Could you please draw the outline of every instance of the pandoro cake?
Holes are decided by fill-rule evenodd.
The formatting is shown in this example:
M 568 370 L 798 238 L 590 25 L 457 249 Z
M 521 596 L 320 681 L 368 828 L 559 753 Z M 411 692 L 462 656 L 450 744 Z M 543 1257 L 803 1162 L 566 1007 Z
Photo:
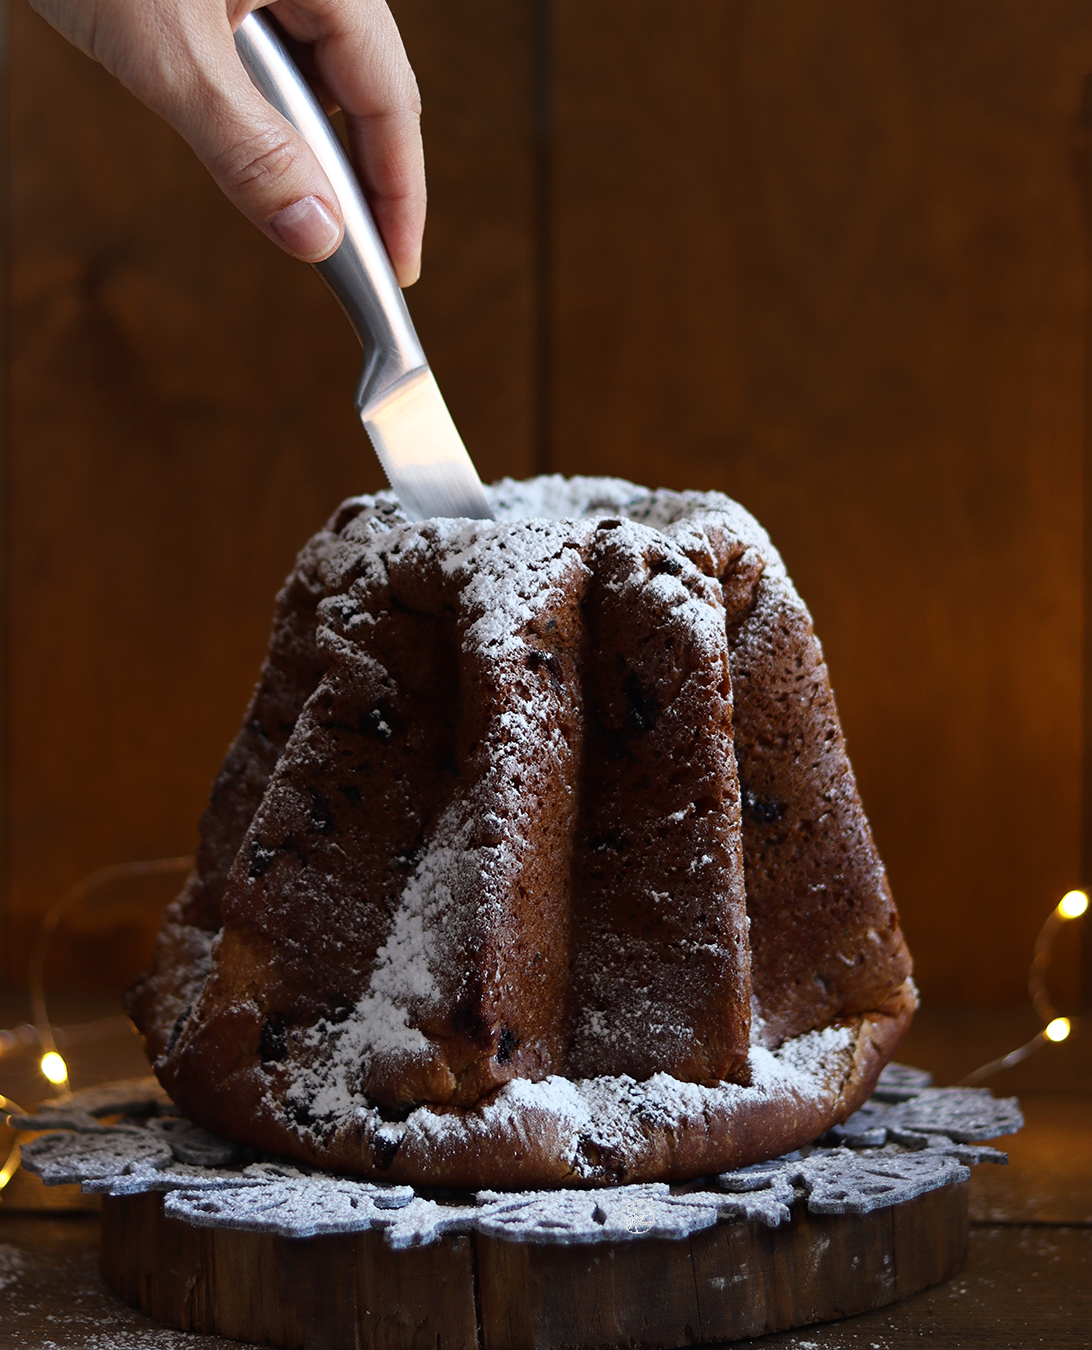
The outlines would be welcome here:
M 849 763 L 820 646 L 807 613 L 766 533 L 740 505 L 717 493 L 649 491 L 618 479 L 547 477 L 487 489 L 497 520 L 407 522 L 391 493 L 349 499 L 303 550 L 281 594 L 262 676 L 203 816 L 196 870 L 163 922 L 152 966 L 126 997 L 160 1081 L 189 1117 L 221 1135 L 304 1162 L 390 1182 L 477 1188 L 678 1180 L 746 1165 L 804 1145 L 860 1107 L 905 1030 L 915 1006 L 908 951 Z

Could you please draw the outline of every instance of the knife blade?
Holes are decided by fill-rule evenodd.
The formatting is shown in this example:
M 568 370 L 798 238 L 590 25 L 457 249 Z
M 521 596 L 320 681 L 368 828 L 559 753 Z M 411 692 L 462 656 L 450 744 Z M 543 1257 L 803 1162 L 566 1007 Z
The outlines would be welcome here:
M 354 398 L 361 420 L 393 488 L 407 514 L 415 521 L 441 515 L 491 520 L 492 514 L 479 478 L 431 372 L 359 182 L 334 129 L 297 66 L 274 20 L 260 9 L 245 16 L 235 34 L 236 50 L 252 81 L 267 100 L 303 136 L 321 164 L 341 204 L 346 233 L 336 253 L 315 267 L 339 302 L 361 342 L 365 360 Z

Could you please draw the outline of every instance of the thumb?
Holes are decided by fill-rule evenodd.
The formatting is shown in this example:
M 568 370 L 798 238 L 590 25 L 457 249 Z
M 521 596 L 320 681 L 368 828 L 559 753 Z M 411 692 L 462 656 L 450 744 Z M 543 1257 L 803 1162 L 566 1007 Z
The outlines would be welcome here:
M 229 28 L 225 23 L 196 59 L 185 60 L 183 76 L 160 85 L 158 100 L 151 91 L 137 91 L 177 128 L 194 150 L 230 201 L 262 232 L 292 256 L 308 262 L 320 262 L 336 250 L 344 234 L 340 204 L 314 153 L 295 129 L 275 111 L 252 84 L 236 52 Z

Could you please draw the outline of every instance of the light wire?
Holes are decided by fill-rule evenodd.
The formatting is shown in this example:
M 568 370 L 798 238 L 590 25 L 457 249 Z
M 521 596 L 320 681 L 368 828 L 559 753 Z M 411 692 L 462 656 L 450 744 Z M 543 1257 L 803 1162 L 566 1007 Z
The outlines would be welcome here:
M 0 1169 L 0 1192 L 6 1187 L 20 1166 L 21 1157 L 20 1153 L 19 1134 L 16 1133 L 3 1165 Z M 11 1099 L 0 1093 L 0 1112 L 7 1114 L 23 1115 L 27 1113 Z
M 1083 892 L 1070 890 L 1052 910 L 1042 925 L 1036 940 L 1028 981 L 1028 989 L 1034 1010 L 1043 1025 L 1039 1032 L 1022 1046 L 984 1064 L 960 1080 L 958 1086 L 972 1086 L 1001 1071 L 1015 1066 L 1048 1043 L 1056 1043 L 1067 1038 L 1077 1024 L 1075 1019 L 1060 1017 L 1050 998 L 1047 986 L 1047 977 L 1052 958 L 1055 939 L 1064 926 L 1087 912 L 1088 900 Z M 1061 1034 L 1051 1034 L 1057 1028 Z
M 28 964 L 28 985 L 34 1026 L 42 1061 L 50 1054 L 60 1058 L 46 999 L 44 985 L 45 964 L 52 940 L 62 920 L 83 901 L 102 887 L 124 879 L 189 872 L 193 870 L 194 858 L 187 856 L 108 865 L 91 872 L 74 884 L 43 916 Z M 19 1133 L 17 1133 L 0 1170 L 0 1192 L 8 1185 L 20 1165 Z M 0 1093 L 0 1113 L 7 1115 L 27 1115 L 26 1111 L 13 1100 Z M 58 1083 L 53 1083 L 55 1094 L 59 1099 L 70 1095 L 66 1066 L 65 1077 Z M 94 1038 L 89 1032 L 95 1023 L 75 1029 L 74 1042 Z M 99 1021 L 116 1022 L 118 1018 L 110 1017 Z
M 58 1053 L 48 1012 L 44 986 L 45 963 L 51 942 L 62 919 L 94 892 L 118 880 L 191 871 L 195 862 L 191 856 L 112 864 L 95 870 L 76 882 L 44 915 L 30 957 L 27 976 L 33 1023 L 37 1032 L 42 1057 Z M 66 1079 L 53 1085 L 58 1098 L 70 1095 Z

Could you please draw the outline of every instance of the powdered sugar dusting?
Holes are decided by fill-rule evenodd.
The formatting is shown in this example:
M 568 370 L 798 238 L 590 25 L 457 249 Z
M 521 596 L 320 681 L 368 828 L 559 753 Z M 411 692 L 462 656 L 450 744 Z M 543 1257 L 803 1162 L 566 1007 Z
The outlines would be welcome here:
M 440 819 L 433 844 L 403 892 L 387 941 L 378 951 L 367 990 L 348 1019 L 334 1026 L 321 1021 L 307 1036 L 309 1068 L 301 1072 L 292 1092 L 292 1100 L 307 1101 L 313 1114 L 327 1120 L 338 1120 L 367 1102 L 356 1086 L 361 1064 L 381 1055 L 429 1056 L 432 1042 L 414 1024 L 434 1009 L 450 975 L 466 925 L 457 902 L 453 878 L 458 872 L 475 871 L 475 851 L 450 820 Z
M 422 1105 L 401 1122 L 383 1122 L 364 1095 L 348 1088 L 344 1077 L 346 1041 L 332 1049 L 330 1064 L 315 1065 L 308 1074 L 317 1109 L 332 1113 L 331 1124 L 358 1127 L 368 1120 L 391 1149 L 404 1149 L 419 1157 L 440 1159 L 473 1140 L 530 1140 L 546 1131 L 575 1181 L 601 1180 L 600 1156 L 639 1158 L 652 1137 L 705 1129 L 706 1118 L 735 1114 L 742 1120 L 758 1104 L 791 1098 L 812 1105 L 829 1100 L 845 1077 L 858 1033 L 853 1027 L 830 1027 L 787 1042 L 774 1052 L 753 1045 L 749 1058 L 750 1083 L 709 1086 L 684 1082 L 662 1072 L 641 1083 L 627 1076 L 572 1080 L 554 1075 L 539 1081 L 513 1079 L 473 1110 L 454 1111 Z M 333 1083 L 341 1085 L 335 1099 L 330 1092 Z
M 72 1134 L 47 1134 L 24 1147 L 24 1165 L 49 1185 L 68 1184 L 96 1171 L 106 1140 L 115 1155 L 109 1172 L 82 1183 L 84 1191 L 115 1196 L 160 1193 L 165 1216 L 195 1225 L 304 1239 L 322 1234 L 380 1233 L 394 1251 L 434 1243 L 447 1233 L 479 1234 L 524 1243 L 597 1245 L 653 1238 L 681 1239 L 725 1219 L 761 1222 L 772 1228 L 792 1221 L 800 1199 L 815 1214 L 866 1214 L 968 1179 L 970 1164 L 1006 1162 L 1006 1155 L 979 1142 L 1019 1130 L 1023 1120 L 1015 1099 L 997 1100 L 979 1089 L 928 1089 L 929 1075 L 897 1065 L 856 1115 L 804 1149 L 705 1179 L 705 1186 L 674 1191 L 663 1181 L 624 1184 L 608 1190 L 575 1187 L 449 1194 L 438 1200 L 417 1193 L 413 1187 L 384 1185 L 298 1168 L 270 1159 L 238 1167 L 187 1164 L 165 1157 L 158 1168 L 144 1167 L 144 1136 L 167 1123 L 142 1113 L 138 1122 L 81 1127 Z M 188 1120 L 175 1117 L 168 1135 L 176 1158 L 196 1129 Z M 678 1110 L 658 1117 L 638 1101 L 647 1131 L 678 1121 Z M 30 1271 L 24 1254 L 0 1246 L 0 1289 L 9 1253 L 19 1274 Z M 533 1122 L 542 1116 L 537 1104 L 526 1103 L 522 1117 Z M 231 1145 L 208 1136 L 216 1152 L 231 1153 Z M 390 1127 L 390 1138 L 405 1134 L 404 1128 Z M 76 1094 L 77 1109 L 92 1104 Z M 153 1093 L 143 1110 L 157 1104 Z
M 488 490 L 496 521 L 435 520 L 410 525 L 388 493 L 361 500 L 355 517 L 324 544 L 317 645 L 329 662 L 328 682 L 347 669 L 346 688 L 393 686 L 380 647 L 369 647 L 384 604 L 450 624 L 455 633 L 460 685 L 499 693 L 475 703 L 474 773 L 452 768 L 452 784 L 423 817 L 422 832 L 386 888 L 369 944 L 336 1011 L 290 1028 L 287 1053 L 247 1070 L 261 1079 L 265 1113 L 320 1154 L 331 1136 L 348 1134 L 375 1158 L 448 1156 L 469 1146 L 540 1144 L 544 1133 L 575 1181 L 602 1182 L 615 1158 L 638 1159 L 658 1140 L 706 1131 L 709 1119 L 739 1116 L 773 1100 L 803 1103 L 828 1114 L 852 1068 L 858 1027 L 828 1027 L 768 1048 L 758 1004 L 751 1012 L 749 1082 L 709 1086 L 656 1072 L 643 1082 L 624 1075 L 571 1080 L 547 1073 L 559 1057 L 501 1071 L 500 1016 L 474 1025 L 493 1079 L 473 1079 L 465 1097 L 452 1097 L 465 1061 L 447 1060 L 454 1007 L 495 1010 L 503 1004 L 507 953 L 523 912 L 510 897 L 535 840 L 536 813 L 576 781 L 557 768 L 575 756 L 572 731 L 563 726 L 561 680 L 546 681 L 546 661 L 556 659 L 544 638 L 564 604 L 579 606 L 592 581 L 620 612 L 649 614 L 649 630 L 683 652 L 696 670 L 729 669 L 725 613 L 749 615 L 737 644 L 744 655 L 778 613 L 802 605 L 764 529 L 736 503 L 718 493 L 648 491 L 620 479 L 553 476 L 520 483 L 505 479 Z M 679 1065 L 699 1038 L 700 1015 L 647 979 L 632 978 L 622 937 L 596 933 L 590 994 L 563 1032 L 580 1043 L 571 1067 L 595 1072 L 599 1051 L 655 1043 L 655 1064 Z M 701 845 L 682 858 L 674 876 L 702 875 L 702 906 L 721 895 L 710 878 L 722 875 L 726 847 L 718 837 L 716 854 Z M 728 967 L 730 942 L 699 942 L 683 931 L 673 944 L 680 959 L 702 954 Z M 645 881 L 639 898 L 665 914 L 685 891 Z M 313 694 L 283 755 L 284 775 L 306 736 Z M 379 737 L 399 736 L 397 716 L 381 716 L 378 704 L 369 724 Z M 731 765 L 730 694 L 722 693 L 727 713 L 708 736 L 722 738 Z M 200 980 L 217 955 L 196 943 L 191 956 Z M 662 817 L 665 827 L 686 825 L 696 808 L 693 802 Z M 384 1120 L 369 1094 L 408 1111 L 406 1119 Z M 455 1109 L 412 1101 L 476 1100 L 477 1105 Z M 739 831 L 733 764 L 728 799 Z M 746 950 L 742 918 L 734 951 Z M 369 612 L 369 596 L 386 597 Z

